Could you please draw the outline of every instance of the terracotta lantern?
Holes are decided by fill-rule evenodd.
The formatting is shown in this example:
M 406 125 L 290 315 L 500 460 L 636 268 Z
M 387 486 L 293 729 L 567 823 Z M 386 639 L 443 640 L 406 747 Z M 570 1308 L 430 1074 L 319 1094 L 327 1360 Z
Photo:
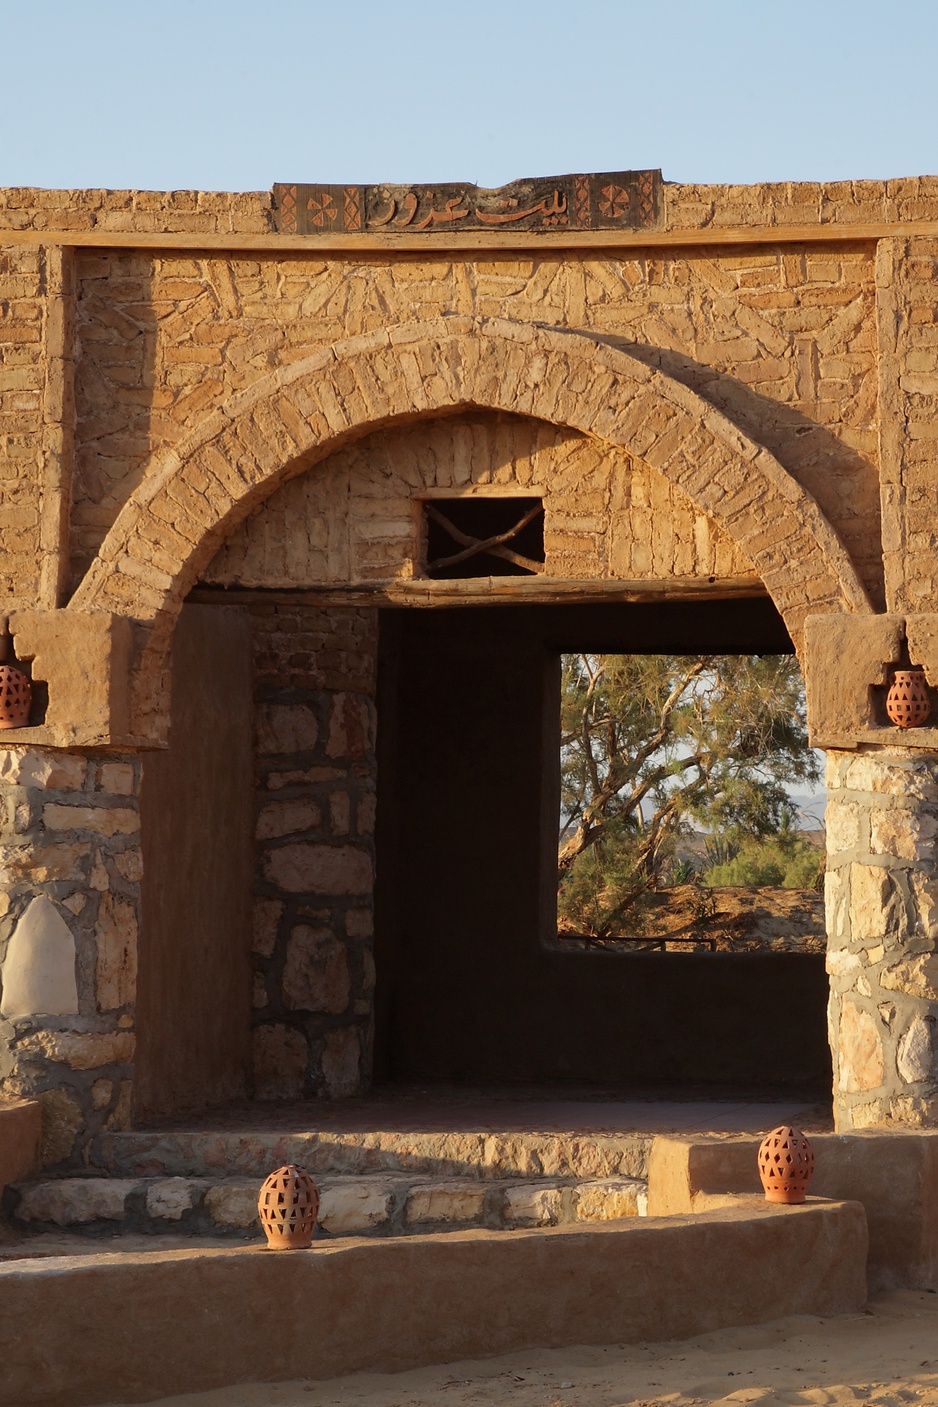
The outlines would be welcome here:
M 268 1249 L 281 1250 L 303 1249 L 310 1246 L 319 1208 L 319 1193 L 313 1180 L 303 1169 L 291 1164 L 279 1168 L 268 1177 L 260 1189 L 258 1204 L 260 1220 L 267 1237 Z
M 895 670 L 886 698 L 886 710 L 890 721 L 900 728 L 918 727 L 928 719 L 931 707 L 924 670 L 919 667 L 906 670 Z
M 805 1201 L 806 1192 L 814 1171 L 815 1159 L 812 1147 L 803 1133 L 791 1126 L 779 1126 L 766 1136 L 759 1148 L 758 1163 L 760 1177 L 767 1201 L 786 1204 L 799 1204 Z
M 29 718 L 32 694 L 30 681 L 27 675 L 12 665 L 12 638 L 9 633 L 8 623 L 5 619 L 0 626 L 0 731 L 27 726 Z

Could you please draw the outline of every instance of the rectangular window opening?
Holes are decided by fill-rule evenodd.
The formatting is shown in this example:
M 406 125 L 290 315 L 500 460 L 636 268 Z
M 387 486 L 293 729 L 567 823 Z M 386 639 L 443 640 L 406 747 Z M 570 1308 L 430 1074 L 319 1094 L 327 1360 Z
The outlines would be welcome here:
M 481 496 L 428 500 L 423 503 L 425 567 L 428 576 L 439 579 L 535 575 L 543 571 L 545 561 L 542 499 L 535 497 L 490 497 Z
M 824 862 L 822 758 L 808 743 L 803 682 L 795 655 L 684 655 L 564 653 L 561 657 L 560 742 L 560 807 L 556 886 L 558 942 L 566 949 L 653 952 L 824 952 L 823 882 Z

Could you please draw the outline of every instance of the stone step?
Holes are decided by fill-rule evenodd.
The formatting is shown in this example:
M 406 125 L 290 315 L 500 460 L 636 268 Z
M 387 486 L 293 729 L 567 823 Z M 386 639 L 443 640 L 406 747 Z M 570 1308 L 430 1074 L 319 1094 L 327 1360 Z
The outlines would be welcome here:
M 93 1144 L 93 1166 L 117 1177 L 240 1177 L 263 1179 L 275 1168 L 293 1162 L 315 1177 L 385 1172 L 488 1179 L 505 1177 L 616 1178 L 645 1179 L 653 1133 L 608 1133 L 379 1130 L 266 1131 L 261 1130 L 138 1131 L 100 1134 Z
M 541 1178 L 537 1180 L 426 1177 L 416 1173 L 317 1178 L 321 1199 L 317 1236 L 390 1236 L 474 1228 L 512 1229 L 609 1222 L 644 1214 L 647 1201 L 646 1185 L 642 1180 L 620 1177 L 584 1179 Z M 165 1177 L 133 1178 L 88 1176 L 21 1183 L 8 1188 L 3 1201 L 9 1222 L 16 1228 L 45 1234 L 56 1228 L 100 1236 L 125 1234 L 220 1235 L 240 1240 L 261 1238 L 257 1212 L 258 1178 Z

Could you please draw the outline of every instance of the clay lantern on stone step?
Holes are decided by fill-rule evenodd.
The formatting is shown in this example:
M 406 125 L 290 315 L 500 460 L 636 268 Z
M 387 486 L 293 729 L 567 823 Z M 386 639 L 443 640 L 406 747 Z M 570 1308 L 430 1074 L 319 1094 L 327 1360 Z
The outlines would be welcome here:
M 902 729 L 920 726 L 926 722 L 932 709 L 924 669 L 913 667 L 909 669 L 893 670 L 892 680 L 886 696 L 886 711 L 891 722 Z
M 30 679 L 24 672 L 14 666 L 13 642 L 9 629 L 8 619 L 3 618 L 0 622 L 0 730 L 7 730 L 28 725 L 32 694 Z
M 760 1177 L 767 1201 L 791 1205 L 803 1203 L 815 1166 L 814 1152 L 808 1140 L 802 1132 L 790 1126 L 779 1126 L 766 1136 L 759 1148 L 758 1163 Z
M 272 1173 L 261 1186 L 258 1201 L 259 1218 L 268 1240 L 268 1249 L 281 1250 L 303 1249 L 310 1246 L 319 1209 L 319 1193 L 310 1175 L 296 1165 L 285 1165 Z

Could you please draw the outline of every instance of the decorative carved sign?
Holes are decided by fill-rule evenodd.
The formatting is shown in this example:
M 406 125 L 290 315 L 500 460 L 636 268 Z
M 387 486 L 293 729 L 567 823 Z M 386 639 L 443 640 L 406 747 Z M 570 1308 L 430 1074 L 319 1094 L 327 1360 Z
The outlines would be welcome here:
M 521 180 L 494 190 L 465 185 L 388 186 L 275 185 L 273 189 L 277 229 L 284 234 L 403 232 L 439 233 L 454 230 L 523 231 L 639 229 L 655 226 L 659 217 L 661 174 L 659 169 Z

